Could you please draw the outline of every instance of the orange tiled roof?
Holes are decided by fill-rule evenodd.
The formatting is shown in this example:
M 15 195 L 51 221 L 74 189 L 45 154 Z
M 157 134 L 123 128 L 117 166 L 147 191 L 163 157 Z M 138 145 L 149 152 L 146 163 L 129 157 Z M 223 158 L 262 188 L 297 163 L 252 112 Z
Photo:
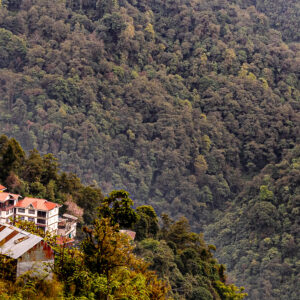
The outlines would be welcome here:
M 41 199 L 35 198 L 26 197 L 22 200 L 21 200 L 17 203 L 15 207 L 26 208 L 31 204 L 34 208 L 40 210 L 49 211 L 55 208 L 56 207 L 60 207 L 60 205 L 56 203 L 50 202 L 44 199 Z
M 5 190 L 7 188 L 5 187 L 4 186 L 0 184 L 0 190 Z
M 56 243 L 59 245 L 70 244 L 74 243 L 75 240 L 70 238 L 60 236 L 56 238 Z
M 0 202 L 2 202 L 9 199 L 11 197 L 15 200 L 19 198 L 20 196 L 20 195 L 8 193 L 6 192 L 1 192 L 0 195 Z

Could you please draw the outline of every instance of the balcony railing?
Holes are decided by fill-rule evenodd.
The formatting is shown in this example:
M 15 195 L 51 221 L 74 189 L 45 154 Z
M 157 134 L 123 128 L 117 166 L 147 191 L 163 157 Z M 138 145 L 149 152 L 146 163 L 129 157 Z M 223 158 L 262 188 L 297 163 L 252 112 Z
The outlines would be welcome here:
M 46 220 L 42 219 L 37 219 L 37 224 L 40 225 L 46 225 Z
M 0 207 L 0 211 L 6 211 L 11 209 L 14 208 L 14 205 L 9 205 L 11 206 L 6 206 Z

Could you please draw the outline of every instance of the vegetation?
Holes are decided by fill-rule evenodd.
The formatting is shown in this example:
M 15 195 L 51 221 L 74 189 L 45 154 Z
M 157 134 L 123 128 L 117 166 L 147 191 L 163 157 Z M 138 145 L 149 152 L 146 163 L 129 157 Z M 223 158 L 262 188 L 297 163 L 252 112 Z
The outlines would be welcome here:
M 0 163 L 10 171 L 6 183 L 13 177 L 18 184 L 10 186 L 25 195 L 30 192 L 34 196 L 41 195 L 39 190 L 31 190 L 32 183 L 28 179 L 35 178 L 35 183 L 47 190 L 48 182 L 41 182 L 42 178 L 52 177 L 54 201 L 65 201 L 68 206 L 71 198 L 85 209 L 84 216 L 96 216 L 89 226 L 83 226 L 83 234 L 79 248 L 69 248 L 56 244 L 56 237 L 41 231 L 35 227 L 34 223 L 28 221 L 16 220 L 15 225 L 29 232 L 40 235 L 45 239 L 55 252 L 55 263 L 53 267 L 54 279 L 49 281 L 42 278 L 35 278 L 30 272 L 23 275 L 18 278 L 15 285 L 12 284 L 17 262 L 5 256 L 0 256 L 0 299 L 80 299 L 139 299 L 143 300 L 160 299 L 221 299 L 236 300 L 244 298 L 243 288 L 238 288 L 232 284 L 227 284 L 224 265 L 218 264 L 211 251 L 214 247 L 205 245 L 202 235 L 191 232 L 187 220 L 183 218 L 176 222 L 170 219 L 167 215 L 163 215 L 163 225 L 160 229 L 158 216 L 152 207 L 145 205 L 133 209 L 133 202 L 129 197 L 129 193 L 122 190 L 111 192 L 109 196 L 100 199 L 97 208 L 85 205 L 82 200 L 90 201 L 90 197 L 102 192 L 99 189 L 82 185 L 76 176 L 68 173 L 60 173 L 55 158 L 49 155 L 40 156 L 37 151 L 33 151 L 27 156 L 21 147 L 13 138 L 9 139 L 5 136 L 1 136 Z M 136 230 L 137 244 L 125 233 L 120 232 L 120 228 L 130 228 Z M 44 164 L 45 157 L 51 157 L 51 163 L 47 160 L 47 169 Z M 40 169 L 40 176 L 35 177 L 37 165 Z M 67 190 L 76 183 L 78 188 Z M 71 178 L 70 182 L 65 178 Z M 91 210 L 95 210 L 94 215 Z
M 19 169 L 18 165 L 25 153 L 18 152 L 16 160 L 9 155 L 14 145 L 10 146 L 3 162 L 16 161 L 13 165 L 1 179 L 3 184 L 19 183 L 22 193 L 35 194 L 63 203 L 69 201 L 84 209 L 83 222 L 90 224 L 103 197 L 101 191 L 105 194 L 114 189 L 128 190 L 138 206 L 151 205 L 160 216 L 166 210 L 175 221 L 184 216 L 188 217 L 192 229 L 197 232 L 207 230 L 208 237 L 218 245 L 217 256 L 228 263 L 230 277 L 244 282 L 245 271 L 241 269 L 240 257 L 232 257 L 232 248 L 222 247 L 225 237 L 242 256 L 247 252 L 246 238 L 255 245 L 268 237 L 259 233 L 258 225 L 253 221 L 261 209 L 268 212 L 259 216 L 261 220 L 270 215 L 273 223 L 282 222 L 282 214 L 276 214 L 280 204 L 275 204 L 269 199 L 281 199 L 283 193 L 274 186 L 285 176 L 280 172 L 268 183 L 258 181 L 266 167 L 281 165 L 299 143 L 299 5 L 297 0 L 172 0 L 168 1 L 102 0 L 3 0 L 0 12 L 0 132 L 18 139 L 26 152 L 34 148 L 42 152 L 33 174 Z M 298 299 L 293 293 L 296 288 L 297 254 L 292 251 L 285 254 L 283 247 L 279 246 L 284 236 L 290 235 L 299 246 L 299 234 L 287 225 L 278 230 L 280 238 L 275 244 L 281 260 L 277 265 L 284 266 L 286 259 L 291 259 L 292 271 L 286 273 L 279 268 L 272 272 L 259 272 L 247 277 L 246 289 L 254 299 Z M 54 178 L 38 166 L 54 165 L 53 157 L 44 157 L 49 152 L 53 153 L 60 163 L 62 170 L 76 174 L 87 186 L 82 185 L 77 177 L 65 172 Z M 239 213 L 254 224 L 238 228 L 243 237 L 232 235 L 228 220 Z M 261 258 L 256 262 L 262 267 L 262 260 L 267 255 L 261 247 L 250 249 Z M 148 214 L 144 211 L 140 226 L 144 224 L 156 230 Z M 291 198 L 298 198 L 299 190 L 286 183 Z M 300 218 L 296 203 L 292 204 L 295 219 Z M 39 155 L 33 150 L 31 163 L 35 164 Z M 285 172 L 293 168 L 287 166 Z M 279 200 L 286 204 L 289 200 Z M 261 282 L 267 282 L 259 288 Z
M 255 289 L 248 289 L 251 298 L 256 299 L 263 294 L 269 299 L 297 299 L 298 295 L 297 287 L 298 283 L 297 279 L 300 269 L 299 236 L 299 209 L 300 199 L 299 195 L 300 179 L 300 147 L 288 152 L 278 164 L 270 164 L 265 167 L 258 176 L 248 183 L 233 203 L 229 213 L 224 214 L 216 213 L 215 217 L 218 221 L 214 225 L 209 225 L 206 232 L 216 244 L 220 251 L 220 256 L 232 271 L 233 281 L 250 287 L 255 283 Z

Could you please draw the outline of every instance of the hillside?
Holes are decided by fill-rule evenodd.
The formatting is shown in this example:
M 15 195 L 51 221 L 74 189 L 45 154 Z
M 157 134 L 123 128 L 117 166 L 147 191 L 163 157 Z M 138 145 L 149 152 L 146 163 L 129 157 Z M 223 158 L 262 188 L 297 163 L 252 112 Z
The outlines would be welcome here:
M 96 300 L 119 299 L 158 300 L 173 299 L 200 300 L 204 298 L 210 300 L 240 300 L 246 296 L 242 288 L 238 288 L 228 280 L 225 267 L 214 258 L 215 247 L 204 242 L 203 235 L 192 232 L 186 218 L 174 220 L 164 213 L 160 222 L 155 210 L 151 206 L 145 205 L 133 208 L 134 204 L 125 190 L 113 191 L 107 197 L 103 197 L 100 189 L 82 184 L 74 174 L 60 172 L 55 158 L 52 154 L 40 155 L 36 150 L 26 155 L 16 140 L 2 135 L 0 139 L 0 182 L 6 182 L 10 193 L 17 192 L 24 196 L 46 197 L 63 205 L 61 209 L 70 211 L 72 207 L 81 208 L 84 212 L 78 232 L 76 247 L 62 246 L 51 233 L 38 229 L 33 221 L 14 219 L 14 225 L 24 230 L 41 236 L 55 252 L 54 264 L 50 267 L 54 275 L 50 280 L 36 276 L 38 272 L 29 271 L 16 278 L 17 261 L 10 257 L 6 248 L 5 255 L 0 254 L 0 297 L 7 300 L 24 299 L 42 300 L 47 299 L 85 299 Z M 125 234 L 119 229 L 133 229 L 132 235 Z M 12 235 L 7 235 L 2 242 L 11 239 Z M 6 210 L 1 202 L 1 211 Z
M 250 299 L 259 299 L 263 297 L 269 299 L 297 299 L 299 295 L 298 290 L 299 285 L 300 259 L 299 247 L 300 235 L 300 220 L 299 215 L 300 195 L 300 148 L 298 147 L 292 151 L 289 151 L 278 164 L 269 164 L 243 188 L 243 190 L 235 200 L 226 214 L 215 213 L 216 223 L 207 227 L 206 233 L 218 247 L 220 257 L 232 272 L 232 279 L 237 283 L 242 283 L 249 287 L 256 287 L 248 290 Z
M 236 213 L 247 187 L 252 184 L 258 191 L 262 183 L 255 180 L 267 166 L 280 164 L 299 143 L 299 72 L 300 68 L 299 23 L 299 1 L 264 1 L 184 0 L 172 1 L 144 0 L 116 1 L 3 0 L 0 16 L 0 133 L 17 138 L 26 151 L 36 148 L 44 154 L 51 152 L 57 157 L 63 170 L 75 173 L 84 183 L 97 185 L 105 194 L 114 189 L 124 188 L 129 191 L 137 205 L 151 204 L 159 214 L 166 211 L 177 220 L 181 215 L 188 217 L 193 229 L 199 232 L 207 229 L 208 235 L 221 249 L 225 238 L 217 229 L 224 218 Z M 284 287 L 291 282 L 298 270 L 279 279 L 282 284 L 272 297 L 285 296 L 295 300 L 293 294 Z M 245 286 L 250 290 L 256 289 L 262 278 L 272 278 L 272 274 L 259 273 Z M 238 260 L 228 265 L 233 277 L 243 278 L 243 271 L 234 267 Z M 261 239 L 258 229 L 247 225 L 246 236 Z M 245 202 L 245 211 L 250 208 L 257 194 L 250 192 Z M 251 299 L 267 298 L 268 288 L 261 288 Z M 290 234 L 297 244 L 298 234 L 284 226 L 280 234 Z M 229 263 L 230 249 L 226 247 L 217 254 Z M 233 244 L 244 253 L 247 248 L 238 237 Z M 280 198 L 281 194 L 269 186 L 275 197 Z M 296 253 L 290 251 L 288 255 L 294 262 Z M 298 189 L 290 189 L 296 198 L 299 194 Z M 232 243 L 233 236 L 229 233 L 227 243 Z M 87 222 L 92 220 L 92 216 L 85 216 Z M 297 209 L 295 219 L 300 215 Z

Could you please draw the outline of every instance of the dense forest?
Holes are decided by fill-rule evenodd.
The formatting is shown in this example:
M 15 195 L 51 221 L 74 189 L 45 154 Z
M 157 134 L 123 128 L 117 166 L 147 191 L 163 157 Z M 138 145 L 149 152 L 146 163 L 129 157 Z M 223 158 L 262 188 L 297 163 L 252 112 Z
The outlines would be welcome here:
M 41 235 L 55 251 L 55 263 L 52 269 L 54 276 L 50 281 L 38 277 L 30 272 L 21 275 L 14 284 L 14 263 L 7 257 L 0 254 L 0 299 L 6 300 L 23 299 L 88 299 L 93 300 L 122 299 L 151 300 L 180 299 L 195 300 L 199 299 L 234 300 L 243 299 L 246 294 L 243 290 L 228 282 L 224 265 L 218 263 L 213 254 L 215 246 L 205 244 L 202 235 L 191 231 L 187 219 L 183 217 L 176 221 L 172 220 L 167 214 L 162 215 L 162 221 L 160 226 L 158 216 L 151 206 L 145 205 L 134 208 L 128 192 L 121 190 L 112 192 L 106 197 L 102 196 L 101 190 L 92 186 L 83 186 L 76 175 L 60 172 L 53 154 L 40 155 L 36 150 L 26 155 L 16 140 L 2 135 L 0 139 L 0 170 L 7 170 L 1 174 L 0 182 L 8 183 L 10 191 L 19 192 L 23 196 L 45 196 L 69 209 L 75 206 L 84 210 L 82 222 L 86 224 L 82 229 L 81 240 L 78 247 L 71 248 L 57 245 L 56 237 L 37 229 L 33 222 L 16 220 L 15 225 L 29 232 Z M 119 229 L 133 229 L 137 235 L 135 243 Z M 86 197 L 91 206 L 87 207 L 82 198 Z M 86 220 L 86 216 L 95 218 Z
M 300 59 L 299 31 L 300 9 L 298 0 L 191 0 L 146 0 L 2 0 L 0 14 L 0 132 L 9 136 L 17 138 L 26 152 L 36 147 L 43 154 L 51 152 L 57 157 L 62 170 L 76 174 L 86 184 L 93 185 L 88 198 L 73 193 L 71 184 L 68 191 L 84 209 L 84 222 L 92 223 L 94 210 L 102 190 L 105 194 L 114 189 L 128 189 L 137 206 L 151 204 L 160 216 L 164 211 L 177 220 L 182 216 L 187 216 L 194 231 L 203 232 L 217 245 L 217 254 L 221 261 L 228 263 L 229 273 L 234 281 L 244 284 L 251 299 L 296 299 L 300 259 L 298 251 L 285 249 L 285 243 L 299 245 L 299 196 L 297 167 L 299 136 L 299 81 Z M 27 191 L 66 201 L 58 188 L 54 197 L 51 186 L 37 179 L 30 182 Z M 262 220 L 260 226 L 255 222 L 258 217 Z M 46 163 L 51 158 L 40 158 Z

